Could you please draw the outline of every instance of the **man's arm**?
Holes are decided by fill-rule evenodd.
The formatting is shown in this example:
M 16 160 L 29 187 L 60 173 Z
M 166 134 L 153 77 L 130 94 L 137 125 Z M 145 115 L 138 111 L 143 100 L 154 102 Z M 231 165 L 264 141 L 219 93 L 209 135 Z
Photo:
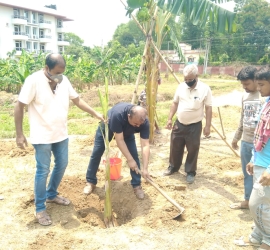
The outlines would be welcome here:
M 138 172 L 138 167 L 136 162 L 130 153 L 128 149 L 124 140 L 124 138 L 123 133 L 115 133 L 115 139 L 118 147 L 127 160 L 128 166 L 129 166 L 131 170 L 136 171 L 137 174 Z
M 244 114 L 243 109 L 242 107 L 241 115 L 238 127 L 236 132 L 235 133 L 232 143 L 233 150 L 234 148 L 236 151 L 239 147 L 238 148 L 237 142 L 241 139 L 243 131 L 243 118 Z
M 103 116 L 99 113 L 97 112 L 93 109 L 83 100 L 79 97 L 78 97 L 74 99 L 72 99 L 72 100 L 75 105 L 82 110 L 88 113 L 101 120 L 101 121 L 105 121 L 104 120 Z
M 144 139 L 140 138 L 141 146 L 142 158 L 143 162 L 143 166 L 142 173 L 144 178 L 148 178 L 151 179 L 149 174 L 148 171 L 148 167 L 150 154 L 150 150 L 149 139 Z
M 16 142 L 18 147 L 24 149 L 25 149 L 25 146 L 28 146 L 27 141 L 23 133 L 23 126 L 22 126 L 24 114 L 24 107 L 27 106 L 23 103 L 19 101 L 18 100 L 15 106 L 14 113 L 14 117 L 16 133 Z
M 206 123 L 206 124 L 203 131 L 204 136 L 208 136 L 210 135 L 210 131 L 212 118 L 212 106 L 205 106 Z
M 172 119 L 176 112 L 178 107 L 178 103 L 177 102 L 173 102 L 171 106 L 169 114 L 167 123 L 166 127 L 167 129 L 171 129 L 172 127 Z

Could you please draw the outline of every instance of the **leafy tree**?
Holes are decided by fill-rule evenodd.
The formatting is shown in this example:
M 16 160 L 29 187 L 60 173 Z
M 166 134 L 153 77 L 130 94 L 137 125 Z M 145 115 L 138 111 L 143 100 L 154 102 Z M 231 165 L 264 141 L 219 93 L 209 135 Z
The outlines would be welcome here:
M 187 19 L 195 25 L 203 26 L 208 21 L 211 28 L 222 32 L 235 30 L 234 20 L 235 14 L 224 9 L 215 4 L 216 3 L 227 2 L 222 0 L 216 0 L 214 4 L 208 0 L 191 0 L 187 1 L 183 0 L 172 1 L 156 0 L 128 0 L 128 13 L 131 14 L 136 9 L 143 12 L 142 15 L 137 14 L 140 23 L 147 37 L 144 55 L 146 66 L 147 90 L 147 102 L 150 125 L 150 141 L 153 142 L 154 132 L 155 117 L 156 97 L 158 84 L 157 81 L 159 72 L 158 65 L 160 61 L 160 54 L 156 51 L 160 49 L 164 39 L 170 30 L 168 23 L 173 14 L 178 15 L 183 13 Z M 155 43 L 155 50 L 154 53 L 149 45 L 154 37 Z M 174 39 L 172 40 L 176 46 L 180 46 L 176 40 L 174 34 Z M 139 73 L 143 67 L 144 60 L 142 62 Z M 174 32 L 170 32 L 172 38 Z M 148 15 L 145 10 L 147 7 Z M 151 34 L 154 30 L 154 35 Z
M 73 33 L 65 33 L 64 36 L 65 41 L 67 41 L 71 44 L 70 45 L 65 47 L 65 54 L 69 55 L 73 55 L 75 59 L 79 59 L 78 58 L 83 56 L 85 52 L 85 46 L 83 46 L 84 40 L 80 38 L 80 37 Z
M 80 38 L 80 37 L 73 33 L 69 32 L 70 33 L 65 33 L 64 36 L 65 41 L 68 41 L 70 44 L 79 46 L 83 46 L 84 40 Z

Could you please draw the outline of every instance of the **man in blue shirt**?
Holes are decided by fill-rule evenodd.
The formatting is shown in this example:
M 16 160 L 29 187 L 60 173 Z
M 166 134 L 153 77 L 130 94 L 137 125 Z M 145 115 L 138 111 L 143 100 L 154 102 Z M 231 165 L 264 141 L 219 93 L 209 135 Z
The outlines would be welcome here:
M 249 206 L 251 214 L 254 220 L 255 226 L 249 238 L 249 242 L 260 244 L 260 250 L 266 249 L 270 250 L 270 139 L 270 97 L 270 66 L 264 66 L 256 72 L 255 78 L 258 84 L 258 89 L 262 97 L 268 97 L 265 104 L 262 108 L 258 118 L 258 123 L 255 130 L 254 145 L 254 152 L 251 161 L 247 165 L 247 172 L 253 176 L 253 187 L 249 202 Z
M 137 170 L 140 169 L 140 164 L 134 134 L 136 133 L 140 133 L 140 139 L 143 164 L 142 175 L 145 177 L 150 178 L 148 171 L 148 165 L 150 153 L 149 142 L 149 122 L 147 118 L 147 111 L 142 107 L 126 103 L 118 103 L 108 111 L 109 140 L 111 141 L 114 134 L 117 145 L 124 156 L 126 157 L 132 179 L 130 184 L 133 186 L 134 192 L 137 198 L 142 199 L 144 198 L 144 193 L 141 187 L 141 177 Z M 97 183 L 97 179 L 96 175 L 100 162 L 102 156 L 104 152 L 105 148 L 103 137 L 104 131 L 104 124 L 97 128 L 93 151 L 90 160 L 86 175 L 87 182 L 84 191 L 85 194 L 89 194 L 93 192 Z

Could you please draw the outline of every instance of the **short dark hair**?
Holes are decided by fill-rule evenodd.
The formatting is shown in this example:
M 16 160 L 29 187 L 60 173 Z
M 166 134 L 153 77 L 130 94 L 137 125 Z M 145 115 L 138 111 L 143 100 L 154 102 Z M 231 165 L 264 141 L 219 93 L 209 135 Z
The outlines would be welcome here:
M 52 55 L 57 55 L 53 53 L 51 53 L 47 55 L 45 60 L 45 64 L 47 65 L 50 70 L 54 68 L 55 66 L 59 64 L 63 64 L 63 62 L 65 67 L 66 63 L 66 62 L 63 56 L 59 54 L 57 57 Z
M 268 65 L 262 67 L 256 72 L 255 79 L 258 80 L 266 80 L 270 82 L 270 66 Z
M 250 80 L 248 79 L 254 80 L 255 78 L 255 74 L 257 70 L 256 67 L 252 66 L 248 66 L 241 69 L 242 70 L 238 73 L 237 78 L 237 80 Z

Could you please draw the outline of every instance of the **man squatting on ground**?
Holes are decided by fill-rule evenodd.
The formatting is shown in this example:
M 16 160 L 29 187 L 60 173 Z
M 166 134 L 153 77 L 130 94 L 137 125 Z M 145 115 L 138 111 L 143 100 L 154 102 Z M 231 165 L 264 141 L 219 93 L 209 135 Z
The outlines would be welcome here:
M 246 165 L 249 163 L 252 155 L 254 132 L 256 125 L 255 121 L 258 114 L 264 101 L 257 89 L 257 83 L 255 80 L 255 74 L 257 70 L 255 66 L 247 66 L 240 71 L 237 76 L 237 80 L 240 80 L 243 87 L 246 93 L 243 93 L 242 98 L 242 107 L 240 120 L 239 125 L 232 142 L 232 146 L 236 151 L 238 148 L 237 142 L 242 138 L 241 145 L 241 161 L 242 169 L 244 176 L 244 201 L 231 204 L 230 207 L 233 209 L 249 209 L 248 205 L 253 185 L 253 178 L 247 173 L 246 169 Z
M 182 163 L 185 145 L 188 153 L 187 155 L 185 165 L 185 171 L 187 174 L 186 181 L 190 184 L 194 182 L 197 168 L 197 161 L 200 145 L 200 140 L 202 129 L 202 120 L 204 117 L 204 109 L 205 107 L 206 123 L 202 133 L 206 136 L 209 136 L 212 116 L 212 96 L 210 87 L 199 80 L 198 79 L 198 69 L 196 65 L 192 64 L 186 66 L 183 70 L 184 79 L 185 83 L 181 83 L 176 90 L 168 118 L 167 127 L 168 129 L 172 129 L 171 135 L 169 165 L 168 169 L 164 173 L 164 175 L 170 175 L 179 170 Z M 177 111 L 177 118 L 172 128 L 172 118 Z
M 258 122 L 254 134 L 254 144 L 253 155 L 250 162 L 247 166 L 247 173 L 253 175 L 253 187 L 249 202 L 249 206 L 250 212 L 254 220 L 255 226 L 248 240 L 253 243 L 257 243 L 261 244 L 259 250 L 270 249 L 270 139 L 270 88 L 270 66 L 264 66 L 255 73 L 255 81 L 257 79 L 258 89 L 262 97 L 268 97 L 260 112 L 257 120 Z M 259 189 L 261 183 L 263 190 Z
M 66 64 L 64 58 L 59 54 L 49 54 L 46 58 L 44 69 L 36 72 L 27 77 L 22 88 L 17 101 L 14 112 L 16 131 L 16 142 L 18 147 L 24 149 L 27 145 L 27 141 L 23 133 L 22 125 L 24 113 L 24 107 L 28 104 L 28 110 L 30 126 L 30 140 L 35 149 L 36 169 L 34 189 L 36 213 L 36 218 L 41 225 L 50 225 L 52 222 L 50 217 L 46 211 L 46 203 L 52 202 L 61 205 L 69 205 L 70 201 L 66 198 L 59 196 L 57 190 L 63 176 L 68 163 L 68 145 L 67 118 L 70 98 L 77 107 L 103 121 L 103 117 L 81 99 L 73 88 L 67 77 L 63 75 Z M 50 171 L 51 153 L 54 155 L 55 163 L 49 182 L 46 189 L 47 178 Z
M 149 142 L 149 122 L 147 118 L 147 112 L 143 107 L 126 103 L 118 103 L 108 111 L 109 141 L 111 141 L 114 134 L 117 145 L 124 156 L 126 157 L 132 179 L 131 182 L 135 194 L 138 199 L 144 199 L 144 193 L 141 187 L 141 176 L 138 172 L 138 167 L 140 170 L 140 164 L 134 134 L 136 133 L 140 133 L 140 138 L 143 166 L 142 173 L 144 177 L 150 178 L 148 171 L 148 165 L 150 153 Z M 105 147 L 103 138 L 104 130 L 104 124 L 102 124 L 97 128 L 93 151 L 91 156 L 86 175 L 86 185 L 84 189 L 84 194 L 89 194 L 93 192 L 97 183 L 97 179 L 96 175 Z

